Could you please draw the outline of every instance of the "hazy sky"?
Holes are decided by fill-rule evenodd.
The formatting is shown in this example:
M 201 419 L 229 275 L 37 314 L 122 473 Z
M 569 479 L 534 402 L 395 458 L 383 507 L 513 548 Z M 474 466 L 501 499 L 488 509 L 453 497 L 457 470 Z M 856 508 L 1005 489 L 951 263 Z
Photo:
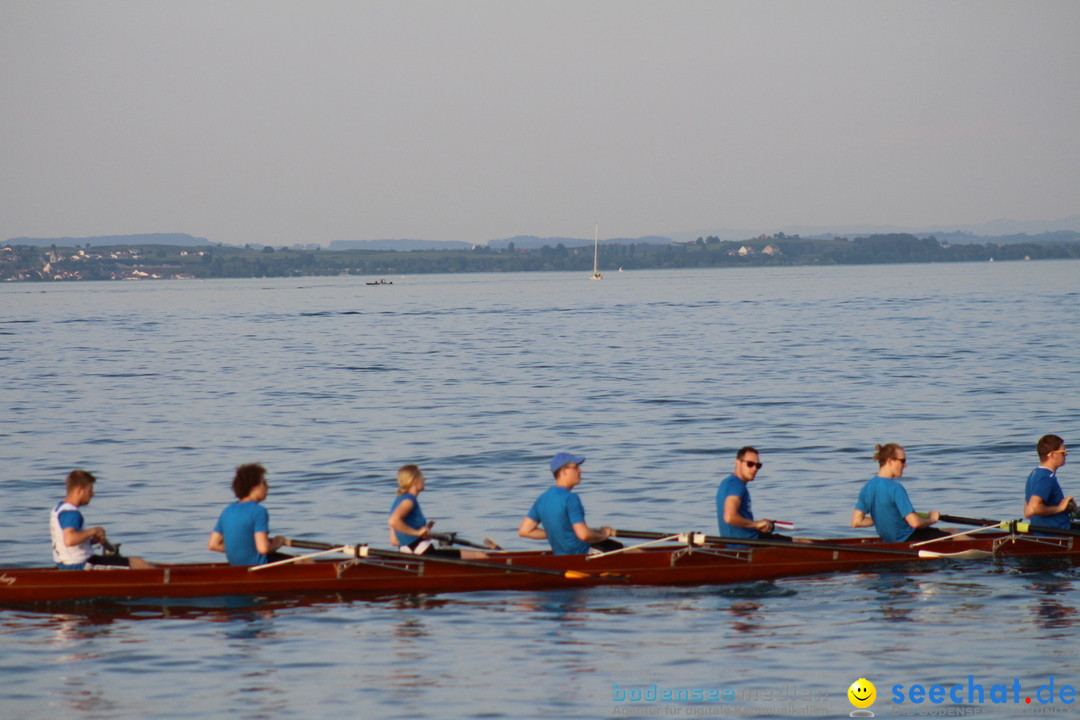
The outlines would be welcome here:
M 1000 218 L 1057 219 L 1080 211 L 1080 1 L 945 0 L 555 1 L 184 1 L 95 2 L 0 0 L 0 238 L 184 232 L 219 242 L 285 244 L 383 238 L 483 241 L 521 234 L 590 237 L 596 221 L 604 238 L 726 227 L 771 231 L 788 225 L 889 224 L 908 226 L 973 223 Z

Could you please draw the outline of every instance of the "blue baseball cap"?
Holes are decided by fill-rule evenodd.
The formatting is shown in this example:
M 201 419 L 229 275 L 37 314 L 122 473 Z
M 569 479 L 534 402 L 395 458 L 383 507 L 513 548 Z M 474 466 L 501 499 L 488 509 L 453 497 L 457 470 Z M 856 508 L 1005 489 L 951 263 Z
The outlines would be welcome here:
M 553 474 L 567 464 L 574 463 L 580 465 L 585 462 L 585 457 L 573 455 L 565 452 L 560 452 L 554 456 L 550 462 L 550 468 Z

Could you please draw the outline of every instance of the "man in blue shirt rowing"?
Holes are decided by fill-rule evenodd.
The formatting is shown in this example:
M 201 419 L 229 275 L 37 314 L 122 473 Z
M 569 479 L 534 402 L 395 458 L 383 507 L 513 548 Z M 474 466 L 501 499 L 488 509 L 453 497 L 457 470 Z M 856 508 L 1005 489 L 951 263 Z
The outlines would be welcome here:
M 927 541 L 947 537 L 950 533 L 930 526 L 940 521 L 939 511 L 930 511 L 925 518 L 916 513 L 905 489 L 899 481 L 907 466 L 907 454 L 904 448 L 893 442 L 877 446 L 874 457 L 879 463 L 879 472 L 866 483 L 860 491 L 851 519 L 851 528 L 874 527 L 883 541 L 890 543 Z
M 1071 512 L 1076 507 L 1073 496 L 1064 496 L 1056 475 L 1056 470 L 1065 465 L 1067 454 L 1064 440 L 1059 436 L 1048 434 L 1039 439 L 1037 446 L 1040 464 L 1029 476 L 1026 482 L 1025 495 L 1024 516 L 1029 519 L 1030 524 L 1063 529 L 1071 529 Z
M 238 499 L 223 510 L 209 538 L 207 549 L 225 553 L 230 565 L 259 565 L 289 559 L 293 556 L 276 551 L 286 543 L 283 536 L 269 537 L 269 513 L 260 503 L 266 499 L 268 492 L 265 469 L 261 464 L 254 463 L 237 466 L 231 489 Z
M 756 478 L 757 473 L 763 466 L 758 452 L 755 448 L 747 446 L 742 448 L 737 452 L 734 471 L 721 482 L 716 495 L 716 505 L 719 533 L 723 537 L 758 539 L 764 538 L 781 542 L 790 542 L 792 537 L 774 534 L 774 521 L 767 519 L 755 520 L 751 507 L 751 501 L 748 484 Z
M 571 492 L 581 481 L 581 466 L 586 458 L 561 451 L 553 457 L 549 464 L 555 479 L 555 485 L 547 490 L 536 500 L 519 527 L 519 536 L 534 539 L 547 539 L 556 555 L 585 554 L 610 551 L 622 548 L 622 543 L 609 539 L 614 530 L 609 526 L 604 526 L 595 531 L 586 524 L 583 506 L 579 497 Z

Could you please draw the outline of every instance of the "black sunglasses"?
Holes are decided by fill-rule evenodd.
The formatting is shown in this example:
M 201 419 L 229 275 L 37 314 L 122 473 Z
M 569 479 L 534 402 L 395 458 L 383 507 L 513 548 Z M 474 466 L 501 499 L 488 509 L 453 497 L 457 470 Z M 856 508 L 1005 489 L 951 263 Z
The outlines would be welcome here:
M 763 468 L 763 463 L 759 462 L 749 461 L 743 460 L 741 461 L 751 467 L 759 469 Z

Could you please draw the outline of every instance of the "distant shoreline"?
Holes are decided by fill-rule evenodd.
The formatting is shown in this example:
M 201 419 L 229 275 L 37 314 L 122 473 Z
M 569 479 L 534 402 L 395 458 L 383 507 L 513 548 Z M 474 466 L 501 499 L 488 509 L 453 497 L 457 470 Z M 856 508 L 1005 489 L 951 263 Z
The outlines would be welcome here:
M 158 244 L 90 246 L 81 247 L 0 245 L 0 281 L 13 282 L 326 276 L 343 275 L 374 276 L 497 272 L 592 271 L 592 247 L 545 246 L 535 249 L 473 247 L 467 250 L 341 250 L 171 245 Z M 736 242 L 704 237 L 689 243 L 639 243 L 599 245 L 600 270 L 605 273 L 627 270 L 726 267 L 764 267 L 1080 259 L 1080 242 L 952 244 L 933 237 L 923 238 L 907 234 L 873 235 L 852 240 L 790 237 L 781 234 Z

